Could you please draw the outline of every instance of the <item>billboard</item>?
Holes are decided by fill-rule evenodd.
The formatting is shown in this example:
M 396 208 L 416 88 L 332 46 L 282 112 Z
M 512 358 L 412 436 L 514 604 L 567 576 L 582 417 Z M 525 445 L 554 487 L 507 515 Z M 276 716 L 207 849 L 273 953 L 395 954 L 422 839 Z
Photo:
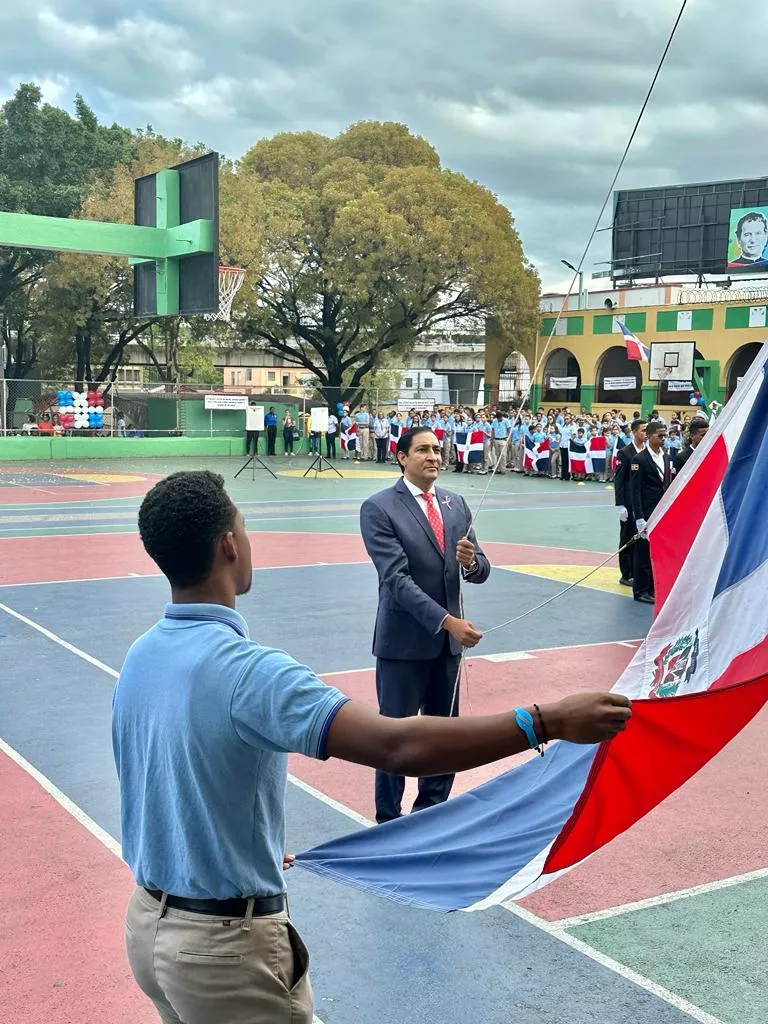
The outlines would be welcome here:
M 768 272 L 768 253 L 764 247 L 755 257 L 765 227 L 768 246 L 768 177 L 641 189 L 621 190 L 614 193 L 614 214 L 612 230 L 612 254 L 610 275 L 614 280 L 630 281 L 670 276 Z M 755 217 L 742 223 L 742 219 L 751 215 Z
M 763 207 L 741 208 L 731 210 L 727 269 L 731 271 L 742 272 L 752 269 L 764 271 L 768 268 L 768 206 Z

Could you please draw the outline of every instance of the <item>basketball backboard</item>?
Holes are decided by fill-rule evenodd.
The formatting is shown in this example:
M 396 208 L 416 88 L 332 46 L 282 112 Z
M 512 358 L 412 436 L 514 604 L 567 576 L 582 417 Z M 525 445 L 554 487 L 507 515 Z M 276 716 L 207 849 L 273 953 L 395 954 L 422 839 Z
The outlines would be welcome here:
M 176 228 L 189 225 L 203 228 L 203 234 L 208 240 L 205 250 L 165 259 L 134 262 L 134 312 L 136 316 L 181 315 L 197 315 L 217 312 L 219 307 L 218 198 L 218 153 L 212 152 L 168 169 L 136 179 L 134 187 L 134 224 L 147 227 Z
M 694 376 L 695 348 L 695 342 L 652 342 L 649 366 L 649 378 L 650 382 L 663 381 L 692 381 Z

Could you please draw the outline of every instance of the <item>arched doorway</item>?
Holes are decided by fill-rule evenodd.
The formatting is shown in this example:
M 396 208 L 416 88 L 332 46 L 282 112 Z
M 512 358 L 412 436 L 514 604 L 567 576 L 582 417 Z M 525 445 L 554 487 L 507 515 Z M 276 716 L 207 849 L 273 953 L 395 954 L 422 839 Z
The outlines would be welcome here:
M 692 381 L 679 382 L 675 381 L 664 381 L 659 383 L 657 394 L 657 406 L 662 407 L 682 407 L 689 405 L 689 394 L 691 390 L 696 390 Z M 705 358 L 696 347 L 694 360 L 701 360 Z
M 638 361 L 628 359 L 625 345 L 609 347 L 603 354 L 598 365 L 597 380 L 597 402 L 613 405 L 632 405 L 639 409 L 642 397 L 642 372 Z
M 581 390 L 581 373 L 578 361 L 574 355 L 569 350 L 562 348 L 557 348 L 549 355 L 544 368 L 542 402 L 564 405 L 571 403 L 578 404 L 580 400 Z
M 745 376 L 762 346 L 760 343 L 748 343 L 735 351 L 730 361 L 726 375 L 726 400 L 730 398 L 736 389 L 739 379 Z
M 531 379 L 530 366 L 525 356 L 519 352 L 512 352 L 506 359 L 502 368 L 499 379 L 499 401 L 514 404 L 519 404 L 523 396 L 530 390 Z

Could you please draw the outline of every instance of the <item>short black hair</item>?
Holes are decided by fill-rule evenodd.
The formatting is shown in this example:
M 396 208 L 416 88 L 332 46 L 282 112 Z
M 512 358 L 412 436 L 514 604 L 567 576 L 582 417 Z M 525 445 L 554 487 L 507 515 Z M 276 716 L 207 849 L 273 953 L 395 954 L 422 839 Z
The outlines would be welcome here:
M 415 435 L 426 433 L 435 433 L 431 427 L 423 426 L 419 426 L 402 432 L 397 444 L 396 451 L 396 459 L 402 472 L 404 473 L 404 468 L 397 457 L 401 453 L 409 454 Z
M 666 432 L 666 425 L 657 420 L 651 420 L 647 426 L 647 437 L 649 438 L 660 432 Z
M 641 427 L 641 426 L 646 425 L 647 421 L 644 419 L 637 417 L 631 422 L 631 429 L 633 433 Z
M 233 529 L 236 510 L 224 487 L 224 477 L 209 471 L 187 471 L 175 473 L 158 482 L 146 495 L 139 509 L 138 523 L 141 539 L 146 550 L 172 585 L 182 587 L 198 584 L 207 578 L 213 565 L 216 541 Z
M 709 429 L 709 421 L 702 417 L 694 417 L 691 421 L 688 427 L 688 435 Z

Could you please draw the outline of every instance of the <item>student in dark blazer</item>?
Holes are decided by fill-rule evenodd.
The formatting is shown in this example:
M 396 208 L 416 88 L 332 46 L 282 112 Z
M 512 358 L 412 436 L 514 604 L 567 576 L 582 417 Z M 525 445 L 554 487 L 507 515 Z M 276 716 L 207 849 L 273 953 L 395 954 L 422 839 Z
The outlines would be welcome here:
M 631 460 L 629 475 L 629 496 L 637 533 L 641 535 L 634 544 L 634 575 L 633 588 L 635 600 L 645 603 L 653 603 L 655 599 L 649 542 L 644 535 L 647 522 L 671 483 L 672 477 L 671 463 L 664 449 L 664 442 L 666 438 L 666 426 L 657 421 L 651 421 L 647 426 L 647 447 Z
M 396 485 L 369 498 L 361 507 L 360 517 L 362 537 L 379 576 L 379 603 L 372 648 L 376 659 L 376 683 L 380 714 L 398 719 L 419 713 L 448 717 L 458 715 L 458 677 L 462 647 L 474 647 L 483 635 L 463 617 L 460 596 L 461 582 L 482 584 L 490 574 L 490 564 L 476 540 L 468 507 L 462 496 L 435 486 L 441 470 L 442 448 L 431 428 L 418 428 L 403 432 L 395 453 L 403 475 Z M 376 774 L 376 820 L 381 823 L 400 816 L 405 777 L 380 772 Z M 419 810 L 446 801 L 452 788 L 453 774 L 419 779 L 419 793 L 412 810 Z
M 615 505 L 620 521 L 620 533 L 619 544 L 620 550 L 629 544 L 619 555 L 619 563 L 621 575 L 619 582 L 625 586 L 632 586 L 634 573 L 634 546 L 629 543 L 636 533 L 629 495 L 629 467 L 633 458 L 642 451 L 645 445 L 647 420 L 636 418 L 632 423 L 632 440 L 617 452 L 614 481 Z
M 697 417 L 692 420 L 688 429 L 688 443 L 676 456 L 674 462 L 674 475 L 678 474 L 683 468 L 693 453 L 695 449 L 705 436 L 709 427 L 708 421 L 702 417 Z

